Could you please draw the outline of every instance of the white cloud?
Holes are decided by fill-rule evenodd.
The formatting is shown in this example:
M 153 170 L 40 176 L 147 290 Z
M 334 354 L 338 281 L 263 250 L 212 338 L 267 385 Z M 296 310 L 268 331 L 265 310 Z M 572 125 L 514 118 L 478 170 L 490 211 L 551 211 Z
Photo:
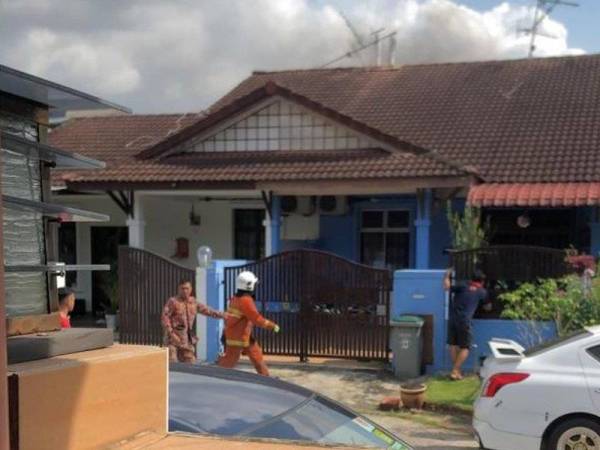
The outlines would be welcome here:
M 347 52 L 356 42 L 338 11 L 340 7 L 363 36 L 380 27 L 398 30 L 396 63 L 419 63 L 524 57 L 527 53 L 530 38 L 516 31 L 531 22 L 531 9 L 504 2 L 489 11 L 479 12 L 460 5 L 460 0 L 371 0 L 367 1 L 315 0 L 222 0 L 207 1 L 187 0 L 60 0 L 5 0 L 0 45 L 0 62 L 133 107 L 138 112 L 186 111 L 203 109 L 255 69 L 278 69 L 316 67 Z M 555 38 L 538 37 L 536 55 L 541 56 L 582 52 L 568 47 L 566 27 L 557 21 L 545 20 L 543 27 L 544 34 L 552 34 Z M 374 60 L 373 51 L 342 61 L 342 65 L 355 65 Z

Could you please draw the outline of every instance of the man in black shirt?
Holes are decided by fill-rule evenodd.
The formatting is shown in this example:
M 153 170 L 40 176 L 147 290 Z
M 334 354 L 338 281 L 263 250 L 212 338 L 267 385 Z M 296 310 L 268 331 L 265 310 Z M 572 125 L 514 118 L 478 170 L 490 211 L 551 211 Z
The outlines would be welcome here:
M 467 284 L 462 286 L 452 286 L 451 277 L 452 269 L 447 270 L 444 280 L 444 289 L 450 292 L 450 300 L 448 334 L 448 341 L 453 367 L 450 377 L 454 380 L 459 380 L 463 378 L 461 370 L 462 365 L 468 357 L 472 339 L 472 319 L 479 305 L 484 303 L 484 308 L 491 309 L 491 303 L 488 302 L 488 294 L 483 285 L 485 277 L 481 270 L 476 269 Z

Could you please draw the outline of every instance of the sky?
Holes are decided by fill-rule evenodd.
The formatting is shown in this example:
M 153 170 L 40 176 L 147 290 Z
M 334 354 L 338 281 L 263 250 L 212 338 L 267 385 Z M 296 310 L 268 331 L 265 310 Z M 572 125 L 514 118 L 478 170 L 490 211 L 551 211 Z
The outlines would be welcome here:
M 389 38 L 381 43 L 381 61 L 403 64 L 470 61 L 527 57 L 529 37 L 518 30 L 531 26 L 533 0 L 153 0 L 0 0 L 0 63 L 90 93 L 131 108 L 137 113 L 152 113 L 201 111 L 256 70 L 278 70 L 320 67 L 373 38 L 372 32 L 385 27 L 382 35 L 396 30 L 395 46 Z M 600 52 L 600 38 L 595 31 L 600 17 L 600 0 L 578 0 L 580 7 L 558 7 L 542 25 L 543 35 L 536 40 L 537 57 Z M 374 46 L 351 58 L 343 58 L 331 67 L 373 64 L 377 60 Z

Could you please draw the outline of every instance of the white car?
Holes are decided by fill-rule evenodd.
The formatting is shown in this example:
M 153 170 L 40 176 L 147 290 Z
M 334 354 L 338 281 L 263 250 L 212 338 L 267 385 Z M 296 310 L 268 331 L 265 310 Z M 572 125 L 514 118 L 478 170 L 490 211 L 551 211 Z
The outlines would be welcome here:
M 512 340 L 493 339 L 489 344 L 493 354 L 486 359 L 480 373 L 484 381 L 480 394 L 475 403 L 473 425 L 481 448 L 499 450 L 600 450 L 600 326 L 585 329 L 570 336 L 527 350 Z

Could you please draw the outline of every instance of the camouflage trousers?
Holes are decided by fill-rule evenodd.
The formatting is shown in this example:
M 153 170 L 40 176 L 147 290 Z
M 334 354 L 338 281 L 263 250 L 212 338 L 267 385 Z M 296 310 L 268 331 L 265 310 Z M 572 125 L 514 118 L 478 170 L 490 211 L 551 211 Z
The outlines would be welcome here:
M 171 362 L 194 363 L 196 359 L 194 349 L 189 347 L 172 345 L 168 345 L 169 353 L 169 358 Z

